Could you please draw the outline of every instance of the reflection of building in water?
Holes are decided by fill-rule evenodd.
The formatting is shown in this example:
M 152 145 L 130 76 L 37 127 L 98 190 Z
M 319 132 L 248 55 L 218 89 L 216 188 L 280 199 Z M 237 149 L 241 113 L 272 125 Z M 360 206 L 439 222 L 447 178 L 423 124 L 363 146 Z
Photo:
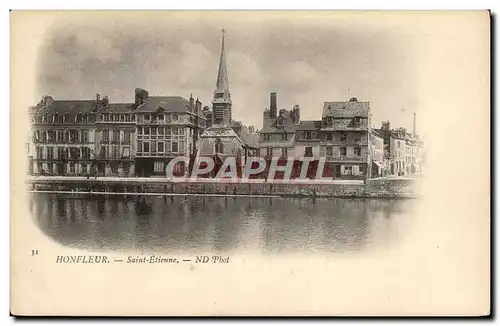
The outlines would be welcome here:
M 264 251 L 272 252 L 287 251 L 292 252 L 337 251 L 352 252 L 365 250 L 372 245 L 385 244 L 392 239 L 390 235 L 397 232 L 399 237 L 403 236 L 406 228 L 410 226 L 412 205 L 410 201 L 376 200 L 318 199 L 314 202 L 307 199 L 262 198 L 228 198 L 178 197 L 168 198 L 147 196 L 139 197 L 76 198 L 60 195 L 35 194 L 33 198 L 35 215 L 43 232 L 63 245 L 92 250 L 119 250 L 169 252 L 202 252 L 206 253 L 240 251 L 257 253 Z

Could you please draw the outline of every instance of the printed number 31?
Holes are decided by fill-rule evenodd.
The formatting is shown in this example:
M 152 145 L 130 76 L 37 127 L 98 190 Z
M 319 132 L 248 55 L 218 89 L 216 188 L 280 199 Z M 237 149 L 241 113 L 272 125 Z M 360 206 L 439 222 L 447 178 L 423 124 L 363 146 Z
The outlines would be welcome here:
M 38 250 L 31 250 L 31 256 L 38 255 Z

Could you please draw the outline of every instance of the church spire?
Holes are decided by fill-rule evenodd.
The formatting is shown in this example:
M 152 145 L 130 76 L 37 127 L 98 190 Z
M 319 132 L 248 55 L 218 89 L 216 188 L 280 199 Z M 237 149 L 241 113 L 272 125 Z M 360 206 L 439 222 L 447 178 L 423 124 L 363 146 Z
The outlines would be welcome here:
M 224 43 L 225 41 L 225 29 L 222 29 L 222 43 L 220 59 L 218 74 L 215 93 L 222 94 L 220 93 L 224 94 L 224 98 L 228 99 L 229 97 L 229 86 L 227 68 L 225 53 Z

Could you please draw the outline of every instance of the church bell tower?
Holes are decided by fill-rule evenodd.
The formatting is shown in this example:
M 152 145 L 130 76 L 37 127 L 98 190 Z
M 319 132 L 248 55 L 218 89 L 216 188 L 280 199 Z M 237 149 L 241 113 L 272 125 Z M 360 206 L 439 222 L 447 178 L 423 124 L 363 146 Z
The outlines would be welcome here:
M 222 44 L 221 51 L 218 74 L 217 78 L 216 87 L 213 98 L 212 102 L 213 120 L 213 124 L 229 126 L 232 118 L 232 104 L 230 96 L 229 87 L 226 59 L 225 52 L 225 28 L 222 31 Z

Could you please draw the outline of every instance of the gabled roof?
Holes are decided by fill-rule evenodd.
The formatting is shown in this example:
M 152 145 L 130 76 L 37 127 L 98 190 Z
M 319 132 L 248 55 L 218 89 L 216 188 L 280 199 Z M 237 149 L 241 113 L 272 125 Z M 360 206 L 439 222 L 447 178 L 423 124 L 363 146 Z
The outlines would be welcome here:
M 312 130 L 310 131 L 319 130 L 321 127 L 321 121 L 313 120 L 303 120 L 305 121 L 301 121 L 297 127 L 297 131 L 307 131 Z
M 279 113 L 277 118 L 271 120 L 271 125 L 264 128 L 259 131 L 259 133 L 281 133 L 283 132 L 292 133 L 296 131 L 296 126 L 292 118 L 290 110 L 286 110 L 282 109 Z M 283 120 L 282 126 L 278 126 L 277 122 L 278 122 L 279 118 Z
M 323 110 L 322 117 L 326 117 L 328 116 L 336 118 L 352 118 L 357 116 L 362 117 L 368 117 L 369 111 L 369 102 L 351 101 L 345 101 L 341 102 L 325 102 Z
M 82 113 L 92 113 L 96 107 L 98 103 L 94 100 L 53 100 L 49 105 L 42 107 L 38 110 L 37 114 L 52 114 L 62 115 L 74 115 Z
M 166 112 L 181 113 L 189 111 L 189 102 L 187 99 L 177 96 L 149 96 L 143 104 L 138 107 L 135 111 L 139 113 L 145 112 L 156 112 L 159 107 L 163 108 Z

